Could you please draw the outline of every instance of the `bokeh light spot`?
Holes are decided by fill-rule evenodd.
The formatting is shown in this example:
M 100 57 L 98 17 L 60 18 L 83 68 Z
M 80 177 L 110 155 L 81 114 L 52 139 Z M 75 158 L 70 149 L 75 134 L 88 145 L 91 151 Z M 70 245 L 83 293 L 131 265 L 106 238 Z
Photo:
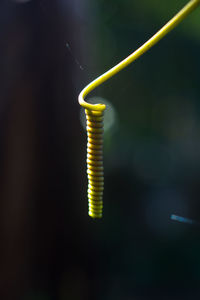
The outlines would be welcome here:
M 116 112 L 113 106 L 109 101 L 104 98 L 98 97 L 91 97 L 88 102 L 93 104 L 102 103 L 106 105 L 106 109 L 104 113 L 104 131 L 105 133 L 113 127 L 116 123 Z M 85 112 L 83 108 L 82 108 L 80 112 L 80 117 L 81 123 L 84 129 L 86 130 L 86 123 Z

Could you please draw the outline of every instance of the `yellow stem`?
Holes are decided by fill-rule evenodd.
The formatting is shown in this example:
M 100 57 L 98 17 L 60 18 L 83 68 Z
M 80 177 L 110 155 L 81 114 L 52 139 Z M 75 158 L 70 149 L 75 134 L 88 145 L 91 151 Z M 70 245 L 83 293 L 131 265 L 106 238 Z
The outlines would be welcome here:
M 103 104 L 90 104 L 84 101 L 84 99 L 88 94 L 90 92 L 98 86 L 119 72 L 130 64 L 146 52 L 157 43 L 166 35 L 172 30 L 183 20 L 196 8 L 200 5 L 200 0 L 191 0 L 165 25 L 154 35 L 146 42 L 134 52 L 126 58 L 109 70 L 94 80 L 85 87 L 82 91 L 79 96 L 79 101 L 80 105 L 87 109 L 95 111 L 102 111 L 107 107 Z

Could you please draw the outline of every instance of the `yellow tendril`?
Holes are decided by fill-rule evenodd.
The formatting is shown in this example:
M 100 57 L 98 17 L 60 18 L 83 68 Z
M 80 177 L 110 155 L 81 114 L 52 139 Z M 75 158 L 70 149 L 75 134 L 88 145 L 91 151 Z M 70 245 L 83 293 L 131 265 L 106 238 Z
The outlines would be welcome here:
M 103 112 L 106 108 L 106 104 L 93 104 L 87 103 L 84 99 L 90 92 L 126 67 L 146 52 L 162 39 L 166 35 L 171 31 L 195 9 L 200 5 L 200 0 L 191 0 L 168 22 L 154 35 L 140 47 L 126 58 L 90 83 L 81 91 L 78 100 L 80 105 L 85 108 L 87 120 L 88 144 L 87 166 L 88 182 L 89 215 L 93 218 L 102 218 L 103 200 L 103 187 L 104 183 L 103 170 L 103 161 L 102 163 L 103 155 Z

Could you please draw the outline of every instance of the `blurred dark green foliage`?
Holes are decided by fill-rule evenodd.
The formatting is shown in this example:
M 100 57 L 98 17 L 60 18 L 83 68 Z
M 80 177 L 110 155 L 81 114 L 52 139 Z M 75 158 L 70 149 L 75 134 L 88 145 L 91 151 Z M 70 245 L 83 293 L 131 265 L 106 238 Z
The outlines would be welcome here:
M 102 271 L 109 283 L 110 293 L 106 298 L 107 289 L 103 299 L 151 299 L 151 296 L 166 299 L 190 299 L 190 294 L 199 295 L 199 289 L 195 289 L 198 285 L 200 271 L 199 242 L 200 230 L 186 225 L 173 223 L 170 219 L 170 213 L 175 213 L 200 219 L 199 207 L 200 159 L 200 87 L 199 83 L 200 61 L 200 10 L 198 9 L 158 44 L 136 62 L 94 91 L 94 94 L 110 101 L 116 110 L 117 121 L 111 131 L 105 134 L 105 217 L 101 229 L 103 233 L 99 244 L 108 245 L 103 256 L 110 249 L 110 261 L 106 260 L 103 265 L 106 269 Z M 139 47 L 173 16 L 187 1 L 117 1 L 113 0 L 109 1 L 91 1 L 92 27 L 92 35 L 89 47 L 94 56 L 89 59 L 90 64 L 88 69 L 89 79 L 93 79 L 127 56 Z

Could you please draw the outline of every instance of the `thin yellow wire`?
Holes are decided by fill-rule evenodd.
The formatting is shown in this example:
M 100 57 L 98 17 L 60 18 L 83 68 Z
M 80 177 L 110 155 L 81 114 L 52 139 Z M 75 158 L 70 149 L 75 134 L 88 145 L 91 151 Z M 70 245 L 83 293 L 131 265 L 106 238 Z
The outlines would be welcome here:
M 125 59 L 86 86 L 79 95 L 79 104 L 85 108 L 87 123 L 88 142 L 87 145 L 87 163 L 88 185 L 88 201 L 89 215 L 93 218 L 102 218 L 103 202 L 103 188 L 104 184 L 103 169 L 103 160 L 102 162 L 103 154 L 103 112 L 106 108 L 106 104 L 91 104 L 84 101 L 84 98 L 95 88 L 113 76 L 138 58 L 157 43 L 168 33 L 174 28 L 196 8 L 200 5 L 200 0 L 192 0 L 178 13 L 164 26 L 151 38 L 134 52 Z
M 84 99 L 90 92 L 116 74 L 126 67 L 146 52 L 157 43 L 166 35 L 172 30 L 183 20 L 195 9 L 200 5 L 200 0 L 191 0 L 167 23 L 154 35 L 146 42 L 134 52 L 126 58 L 109 70 L 94 80 L 85 87 L 81 92 L 78 99 L 81 106 L 87 109 L 95 111 L 102 111 L 106 108 L 105 104 L 91 104 L 84 101 Z

